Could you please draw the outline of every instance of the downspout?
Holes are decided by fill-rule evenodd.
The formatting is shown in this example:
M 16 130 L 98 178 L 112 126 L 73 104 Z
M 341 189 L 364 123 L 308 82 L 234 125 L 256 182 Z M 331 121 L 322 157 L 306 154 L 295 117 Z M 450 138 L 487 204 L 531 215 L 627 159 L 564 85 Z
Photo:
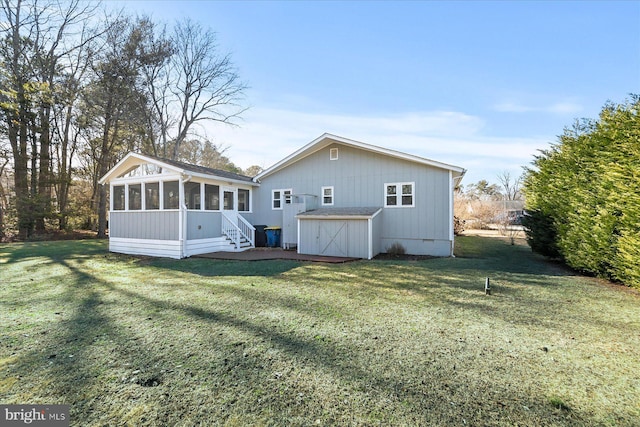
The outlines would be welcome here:
M 455 245 L 455 229 L 454 224 L 455 220 L 454 211 L 454 198 L 456 183 L 460 181 L 464 176 L 467 170 L 463 170 L 460 176 L 453 178 L 453 171 L 449 170 L 450 188 L 450 219 L 451 217 L 450 226 L 450 253 L 451 257 L 455 257 L 454 253 Z
M 449 169 L 449 189 L 450 187 L 449 196 L 449 219 L 450 217 L 449 226 L 450 255 L 451 257 L 455 257 L 454 254 L 454 223 L 455 219 L 454 214 L 454 200 L 453 202 L 455 186 L 454 188 L 453 171 Z
M 296 219 L 297 223 L 297 246 L 296 253 L 300 254 L 301 244 L 301 227 L 300 229 L 301 222 L 300 218 L 298 218 Z
M 373 219 L 374 218 L 371 217 L 367 218 L 367 224 L 368 242 L 367 241 L 368 248 L 368 258 L 366 259 L 371 260 L 373 257 L 373 235 L 372 237 L 373 231 Z

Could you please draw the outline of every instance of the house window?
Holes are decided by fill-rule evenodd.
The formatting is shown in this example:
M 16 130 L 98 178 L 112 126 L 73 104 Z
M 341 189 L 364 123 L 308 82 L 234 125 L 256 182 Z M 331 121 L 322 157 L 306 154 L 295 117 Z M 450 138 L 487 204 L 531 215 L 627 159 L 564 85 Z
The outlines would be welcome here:
M 414 207 L 414 182 L 410 183 L 391 183 L 385 184 L 385 207 Z
M 290 189 L 280 189 L 276 190 L 272 190 L 272 209 L 277 210 L 282 209 L 284 204 L 290 204 L 291 200 L 292 190 Z
M 334 204 L 334 187 L 332 186 L 328 186 L 326 187 L 322 187 L 322 205 L 326 206 L 330 206 Z
M 163 183 L 163 209 L 179 209 L 179 185 L 178 181 L 167 181 Z
M 122 184 L 122 186 L 113 186 L 113 210 L 124 210 L 125 208 L 125 188 Z
M 330 160 L 338 160 L 338 148 L 331 148 L 330 151 Z
M 128 199 L 129 207 L 128 205 L 129 210 L 141 210 L 142 208 L 141 202 L 142 202 L 141 188 L 141 184 L 132 184 L 128 186 L 129 199 Z
M 238 189 L 238 211 L 246 212 L 250 211 L 250 194 L 249 190 L 245 189 Z
M 201 206 L 200 196 L 200 183 L 194 182 L 188 182 L 184 184 L 185 202 L 187 209 L 192 209 L 199 210 Z
M 145 183 L 145 209 L 150 210 L 159 210 L 159 182 L 153 183 Z
M 219 186 L 215 185 L 205 184 L 205 210 L 220 210 L 220 201 Z

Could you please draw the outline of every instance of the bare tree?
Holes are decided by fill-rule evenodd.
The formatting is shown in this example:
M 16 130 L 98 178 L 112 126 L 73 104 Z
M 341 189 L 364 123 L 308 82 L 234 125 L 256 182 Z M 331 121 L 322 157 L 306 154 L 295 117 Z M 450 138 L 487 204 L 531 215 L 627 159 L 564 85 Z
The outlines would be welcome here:
M 254 177 L 261 173 L 264 169 L 264 168 L 258 165 L 252 165 L 243 171 L 243 174 L 247 176 Z
M 35 0 L 3 0 L 0 4 L 0 19 L 3 23 L 3 41 L 1 53 L 5 74 L 1 83 L 4 99 L 0 105 L 7 128 L 7 135 L 11 145 L 19 232 L 21 237 L 26 237 L 35 228 L 44 230 L 44 221 L 51 213 L 51 193 L 53 178 L 51 151 L 51 115 L 54 101 L 56 79 L 62 70 L 60 59 L 77 49 L 89 40 L 84 37 L 77 37 L 79 27 L 85 27 L 85 21 L 91 17 L 96 8 L 93 3 L 77 0 L 62 2 L 39 2 Z M 80 31 L 83 36 L 88 33 Z
M 73 56 L 67 57 L 66 72 L 58 79 L 56 95 L 52 117 L 52 123 L 53 133 L 52 138 L 55 149 L 53 165 L 57 176 L 54 186 L 56 195 L 58 214 L 58 226 L 61 231 L 68 226 L 69 210 L 69 193 L 73 178 L 73 163 L 81 142 L 81 130 L 79 125 L 80 113 L 78 104 L 81 99 L 82 94 L 89 82 L 87 75 L 96 51 L 88 45 L 75 52 Z
M 522 177 L 513 178 L 509 171 L 505 170 L 506 171 L 501 172 L 497 177 L 503 190 L 503 197 L 507 200 L 513 201 L 514 200 L 521 200 L 522 198 L 521 188 L 522 182 Z
M 172 99 L 171 86 L 172 88 L 171 58 L 175 52 L 173 40 L 168 36 L 166 26 L 158 26 L 148 18 L 144 17 L 140 19 L 140 30 L 143 35 L 139 49 L 140 55 L 148 59 L 142 61 L 141 74 L 144 80 L 143 84 L 147 90 L 150 104 L 147 110 L 147 125 L 152 151 L 155 156 L 167 157 L 169 130 L 178 122 L 171 113 Z
M 86 160 L 94 190 L 94 204 L 98 214 L 97 232 L 99 237 L 106 236 L 107 190 L 98 184 L 98 179 L 106 173 L 126 151 L 141 150 L 149 139 L 149 98 L 141 70 L 154 61 L 164 61 L 164 57 L 141 49 L 146 43 L 148 21 L 144 18 L 136 20 L 126 17 L 120 17 L 114 24 L 109 26 L 99 57 L 93 62 L 92 71 L 95 80 L 88 86 L 83 95 L 83 115 L 87 141 Z
M 204 29 L 198 24 L 189 20 L 177 22 L 172 40 L 175 51 L 171 58 L 170 67 L 170 87 L 172 98 L 171 104 L 175 102 L 177 114 L 174 127 L 169 120 L 161 131 L 166 133 L 161 140 L 173 144 L 171 158 L 177 158 L 180 152 L 180 147 L 196 123 L 204 121 L 212 121 L 230 124 L 246 109 L 239 105 L 246 86 L 240 79 L 229 54 L 220 55 L 215 33 L 209 29 Z
M 177 160 L 206 167 L 223 170 L 236 173 L 242 173 L 242 170 L 233 163 L 228 157 L 224 155 L 230 146 L 217 145 L 208 140 L 201 141 L 194 139 L 188 139 L 183 142 Z
M 522 231 L 520 226 L 516 222 L 516 218 L 513 214 L 513 206 L 508 206 L 509 202 L 519 201 L 522 200 L 522 195 L 520 190 L 523 177 L 513 178 L 509 171 L 505 170 L 497 176 L 503 190 L 503 211 L 499 218 L 498 227 L 499 231 L 502 235 L 507 237 L 513 246 L 515 243 L 515 238 L 519 236 Z

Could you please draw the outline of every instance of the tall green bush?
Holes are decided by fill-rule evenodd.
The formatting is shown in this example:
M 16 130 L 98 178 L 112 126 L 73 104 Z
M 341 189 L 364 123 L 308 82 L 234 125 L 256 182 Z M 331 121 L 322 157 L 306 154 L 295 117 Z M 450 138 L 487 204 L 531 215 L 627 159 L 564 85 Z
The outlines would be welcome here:
M 597 120 L 584 120 L 565 130 L 556 144 L 536 157 L 531 168 L 526 171 L 524 190 L 530 215 L 524 223 L 532 250 L 548 256 L 558 257 L 574 268 L 620 281 L 640 289 L 640 96 L 632 96 L 630 100 L 618 105 L 606 104 Z

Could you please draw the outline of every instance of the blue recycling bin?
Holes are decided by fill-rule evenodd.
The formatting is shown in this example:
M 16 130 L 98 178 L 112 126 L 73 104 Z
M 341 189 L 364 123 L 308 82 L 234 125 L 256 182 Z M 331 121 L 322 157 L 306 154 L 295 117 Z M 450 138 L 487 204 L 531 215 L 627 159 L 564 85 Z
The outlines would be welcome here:
M 267 246 L 270 247 L 279 247 L 280 243 L 281 227 L 273 226 L 269 227 L 266 227 L 265 230 L 267 241 Z

